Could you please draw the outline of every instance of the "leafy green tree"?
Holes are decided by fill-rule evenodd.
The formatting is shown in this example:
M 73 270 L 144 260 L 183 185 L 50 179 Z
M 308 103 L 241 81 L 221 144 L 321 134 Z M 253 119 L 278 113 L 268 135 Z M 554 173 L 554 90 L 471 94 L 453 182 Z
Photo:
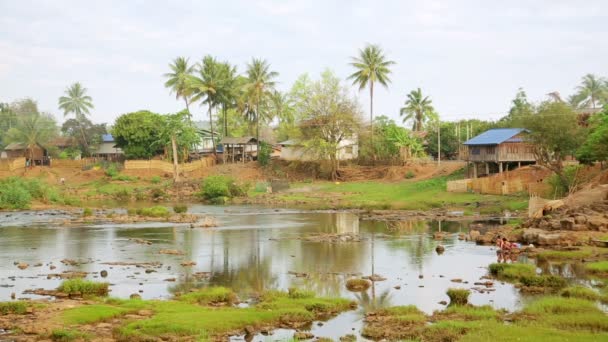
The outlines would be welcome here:
M 523 88 L 519 88 L 514 99 L 512 100 L 512 104 L 508 114 L 500 119 L 497 123 L 497 126 L 502 127 L 507 127 L 516 128 L 521 127 L 523 119 L 526 116 L 533 114 L 535 109 L 532 103 L 529 102 L 527 95 Z
M 244 101 L 245 107 L 244 111 L 249 120 L 255 123 L 256 138 L 258 141 L 258 150 L 259 148 L 259 134 L 260 120 L 268 120 L 271 113 L 263 110 L 273 91 L 276 83 L 274 80 L 278 77 L 278 73 L 270 69 L 270 64 L 265 60 L 254 58 L 247 66 L 246 75 L 247 73 L 247 81 L 243 88 Z
M 116 142 L 116 146 L 122 149 L 127 159 L 145 159 L 150 158 L 161 153 L 164 147 L 158 143 L 161 139 L 161 129 L 165 123 L 161 115 L 145 110 L 140 111 L 124 114 L 117 118 L 111 132 Z
M 180 160 L 185 161 L 188 157 L 190 148 L 199 142 L 200 142 L 200 137 L 195 128 L 190 124 L 189 113 L 187 110 L 178 113 L 162 116 L 163 124 L 161 130 L 160 128 L 158 145 L 162 146 L 172 152 L 167 154 L 169 154 L 173 162 L 174 173 L 174 182 L 178 182 L 179 180 L 178 164 Z
M 404 123 L 409 120 L 413 120 L 413 126 L 412 130 L 417 131 L 423 131 L 423 125 L 427 120 L 437 119 L 437 115 L 435 114 L 431 99 L 427 96 L 423 96 L 420 87 L 415 90 L 412 90 L 407 96 L 405 106 L 400 109 L 400 114 L 403 118 Z
M 369 85 L 370 97 L 370 136 L 373 140 L 373 103 L 374 85 L 376 82 L 387 88 L 390 81 L 389 76 L 391 72 L 390 66 L 396 64 L 394 61 L 388 60 L 380 46 L 369 44 L 359 51 L 358 57 L 352 57 L 352 62 L 349 64 L 357 70 L 348 77 L 353 80 L 353 84 L 358 85 L 361 90 Z
M 37 145 L 45 146 L 50 140 L 56 137 L 58 132 L 56 122 L 52 115 L 45 113 L 40 113 L 37 108 L 37 104 L 32 99 L 25 99 L 14 104 L 14 111 L 21 114 L 17 118 L 13 127 L 8 130 L 5 141 L 8 143 L 21 143 L 27 146 L 30 160 L 33 156 L 33 148 Z
M 598 77 L 592 74 L 587 74 L 582 78 L 582 82 L 577 88 L 577 92 L 569 98 L 570 104 L 575 108 L 591 108 L 595 109 L 597 105 L 602 105 L 608 103 L 608 82 L 605 78 Z
M 175 93 L 176 99 L 183 98 L 188 112 L 190 114 L 189 106 L 190 88 L 188 82 L 189 77 L 194 71 L 194 66 L 189 65 L 189 61 L 188 58 L 182 57 L 177 57 L 169 65 L 171 72 L 162 75 L 167 79 L 164 85 L 165 87 L 170 89 L 172 93 Z M 191 115 L 188 113 L 189 119 L 191 119 Z
M 303 120 L 300 124 L 305 147 L 320 160 L 328 160 L 330 165 L 330 178 L 334 180 L 338 178 L 339 164 L 338 155 L 339 145 L 343 140 L 353 138 L 359 130 L 361 114 L 359 105 L 355 99 L 351 98 L 346 87 L 342 86 L 339 79 L 329 70 L 323 73 L 320 80 L 313 83 L 304 100 L 304 115 Z
M 605 106 L 603 112 L 592 117 L 591 122 L 591 131 L 590 133 L 581 147 L 577 152 L 576 157 L 581 163 L 590 164 L 597 161 L 604 162 L 608 159 L 608 106 Z
M 64 117 L 73 114 L 78 122 L 83 122 L 90 113 L 90 111 L 93 107 L 91 96 L 87 95 L 87 89 L 77 82 L 65 89 L 65 96 L 61 96 L 58 101 L 60 109 L 64 111 Z M 88 151 L 88 143 L 84 132 L 84 128 L 81 125 L 81 135 L 83 139 L 86 151 Z
M 566 158 L 573 155 L 581 145 L 585 138 L 585 130 L 578 125 L 577 116 L 573 109 L 567 104 L 560 102 L 543 102 L 538 108 L 535 114 L 524 117 L 523 121 L 524 127 L 530 130 L 529 137 L 530 141 L 535 145 L 535 154 L 538 163 L 553 171 L 565 187 L 569 186 L 568 178 L 565 175 L 563 163 Z

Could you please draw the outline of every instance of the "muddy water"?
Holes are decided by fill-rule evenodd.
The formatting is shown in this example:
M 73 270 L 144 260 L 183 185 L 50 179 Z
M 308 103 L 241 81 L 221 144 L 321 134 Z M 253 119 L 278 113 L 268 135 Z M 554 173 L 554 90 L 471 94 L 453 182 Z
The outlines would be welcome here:
M 282 209 L 278 210 L 249 207 L 226 207 L 192 206 L 190 212 L 210 214 L 216 218 L 220 227 L 191 229 L 188 225 L 158 224 L 103 225 L 64 228 L 59 224 L 39 222 L 65 216 L 63 212 L 0 214 L 0 301 L 9 299 L 13 291 L 18 297 L 36 297 L 23 294 L 23 290 L 40 288 L 51 289 L 59 286 L 61 279 L 47 279 L 47 274 L 68 271 L 91 272 L 86 278 L 100 280 L 99 271 L 106 270 L 109 274 L 104 280 L 111 283 L 111 296 L 126 297 L 137 292 L 144 298 L 170 298 L 174 292 L 207 285 L 224 285 L 232 288 L 242 295 L 266 289 L 286 289 L 293 286 L 312 290 L 321 295 L 349 297 L 360 303 L 360 310 L 341 315 L 327 324 L 313 327 L 313 332 L 327 337 L 337 337 L 361 326 L 361 311 L 386 306 L 413 304 L 428 313 L 445 307 L 438 302 L 448 300 L 445 292 L 448 287 L 470 287 L 488 272 L 485 267 L 498 259 L 493 248 L 459 240 L 456 233 L 490 228 L 488 223 L 465 222 L 406 221 L 391 223 L 360 220 L 355 214 L 307 212 Z M 489 304 L 497 308 L 516 309 L 522 299 L 511 285 L 498 283 L 492 293 L 473 292 L 469 300 L 476 305 Z M 344 284 L 349 275 L 369 275 L 373 272 L 387 279 L 375 283 L 374 288 L 362 293 L 352 293 L 346 290 Z M 362 241 L 341 243 L 309 242 L 298 239 L 313 233 L 352 233 L 361 235 Z M 110 266 L 108 262 L 158 262 L 163 265 L 146 274 L 145 268 L 130 266 Z M 453 233 L 441 242 L 447 250 L 441 255 L 436 254 L 432 233 L 439 230 Z M 183 251 L 183 256 L 159 254 L 160 249 L 173 249 Z M 30 265 L 25 271 L 18 269 L 14 262 L 24 262 Z M 151 241 L 153 245 L 142 245 L 131 240 L 137 238 Z M 64 258 L 79 261 L 78 265 L 63 265 Z M 193 267 L 179 266 L 181 261 L 196 261 Z M 208 276 L 200 278 L 193 276 L 198 272 L 209 272 Z M 451 282 L 456 278 L 462 279 L 463 283 Z

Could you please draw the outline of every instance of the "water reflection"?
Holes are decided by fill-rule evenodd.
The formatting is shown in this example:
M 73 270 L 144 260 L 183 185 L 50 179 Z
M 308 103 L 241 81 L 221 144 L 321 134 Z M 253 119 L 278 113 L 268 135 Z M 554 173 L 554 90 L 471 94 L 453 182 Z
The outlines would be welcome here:
M 22 293 L 24 289 L 56 287 L 60 281 L 56 279 L 46 279 L 50 263 L 57 266 L 53 273 L 69 270 L 91 272 L 89 278 L 95 279 L 102 269 L 107 270 L 113 296 L 126 297 L 140 290 L 143 298 L 167 298 L 176 292 L 184 292 L 197 287 L 212 285 L 233 287 L 242 297 L 268 289 L 286 289 L 293 286 L 307 288 L 321 295 L 349 297 L 358 301 L 363 310 L 393 305 L 413 304 L 428 312 L 442 308 L 438 302 L 446 299 L 445 289 L 454 285 L 448 279 L 461 278 L 471 284 L 487 273 L 485 267 L 497 258 L 492 248 L 458 240 L 456 233 L 482 228 L 479 222 L 402 221 L 398 222 L 360 221 L 356 215 L 349 213 L 320 213 L 262 209 L 247 207 L 219 207 L 193 206 L 190 211 L 213 214 L 221 225 L 213 229 L 192 229 L 183 226 L 151 225 L 106 225 L 91 227 L 66 228 L 58 226 L 0 227 L 0 299 L 7 300 L 11 292 Z M 473 294 L 471 300 L 475 304 L 491 304 L 500 308 L 514 309 L 520 301 L 517 292 L 509 285 L 499 285 L 492 294 Z M 379 274 L 387 280 L 376 282 L 368 292 L 356 294 L 348 292 L 344 285 L 349 276 Z M 357 242 L 310 242 L 301 237 L 320 233 L 357 234 L 362 238 Z M 159 262 L 163 265 L 148 274 L 143 267 L 105 265 L 104 262 Z M 19 270 L 13 264 L 15 260 L 33 265 L 42 261 L 43 266 Z M 185 253 L 179 256 L 159 254 L 160 249 L 175 249 Z M 435 241 L 432 234 L 437 231 L 450 233 L 442 241 Z M 67 258 L 84 262 L 75 266 L 64 265 L 60 261 Z M 439 242 L 447 248 L 442 256 L 433 251 Z M 193 268 L 180 266 L 182 261 L 195 261 Z M 153 245 L 138 244 L 133 239 L 146 239 Z

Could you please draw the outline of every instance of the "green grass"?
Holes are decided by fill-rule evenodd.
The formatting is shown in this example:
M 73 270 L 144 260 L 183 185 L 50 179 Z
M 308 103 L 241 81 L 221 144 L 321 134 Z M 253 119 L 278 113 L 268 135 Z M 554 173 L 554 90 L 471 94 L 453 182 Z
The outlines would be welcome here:
M 541 287 L 553 289 L 559 289 L 565 287 L 567 283 L 566 279 L 558 276 L 552 275 L 536 275 L 532 276 L 523 276 L 519 278 L 519 282 L 523 285 L 527 287 Z
M 585 264 L 585 269 L 590 272 L 594 274 L 607 275 L 608 273 L 608 261 L 597 261 L 599 262 L 594 262 Z
M 234 304 L 237 300 L 236 294 L 231 290 L 224 287 L 211 287 L 207 288 L 201 289 L 197 291 L 185 294 L 179 297 L 178 300 L 183 301 L 189 303 L 197 303 L 203 305 L 214 305 L 223 304 L 230 305 Z
M 79 293 L 83 296 L 105 296 L 108 294 L 108 290 L 109 284 L 85 280 L 83 279 L 70 279 L 62 282 L 62 284 L 56 289 L 59 291 L 70 295 Z
M 599 310 L 593 302 L 577 298 L 565 298 L 561 297 L 547 296 L 526 305 L 523 311 L 523 313 L 544 315 L 545 314 L 577 314 L 598 312 Z
M 27 309 L 27 304 L 23 302 L 19 301 L 15 301 L 13 302 L 0 302 L 0 315 L 17 314 L 25 314 Z
M 515 263 L 510 264 L 502 263 L 494 263 L 489 265 L 489 270 L 491 274 L 501 279 L 510 280 L 516 280 L 522 277 L 530 277 L 536 275 L 536 270 L 535 266 L 531 264 Z
M 507 325 L 499 323 L 486 323 L 482 328 L 475 329 L 458 339 L 459 342 L 485 342 L 489 341 L 496 342 L 510 342 L 514 341 L 525 342 L 537 342 L 541 341 L 562 342 L 591 342 L 604 341 L 608 339 L 608 334 L 597 334 L 593 332 L 575 332 L 567 330 L 560 330 L 549 327 L 541 326 L 529 326 Z
M 155 206 L 151 207 L 137 208 L 135 211 L 136 214 L 140 216 L 151 217 L 165 218 L 169 216 L 171 214 L 168 208 L 163 206 Z
M 488 320 L 496 320 L 500 318 L 500 312 L 496 311 L 492 307 L 488 305 L 481 306 L 463 305 L 458 306 L 451 306 L 442 311 L 436 311 L 433 316 L 435 317 L 452 320 L 457 319 L 465 321 Z
M 584 247 L 578 250 L 567 251 L 553 250 L 545 250 L 538 252 L 535 256 L 540 260 L 571 260 L 582 259 L 587 258 L 594 255 L 594 249 L 589 247 Z
M 78 340 L 90 340 L 92 337 L 87 334 L 76 330 L 66 329 L 56 329 L 51 332 L 50 337 L 52 341 L 63 342 L 73 341 Z
M 440 177 L 416 182 L 407 181 L 395 183 L 376 181 L 337 183 L 325 182 L 313 184 L 314 190 L 310 192 L 278 194 L 276 198 L 288 202 L 305 202 L 304 206 L 316 209 L 324 209 L 333 207 L 342 208 L 381 209 L 426 210 L 437 208 L 465 208 L 476 202 L 485 204 L 478 210 L 490 213 L 496 213 L 506 209 L 512 210 L 527 210 L 527 198 L 512 196 L 498 196 L 467 193 L 454 193 L 446 191 L 447 181 L 452 177 Z M 293 184 L 292 189 L 305 186 L 310 188 L 311 184 Z M 336 198 L 335 203 L 328 203 L 328 198 Z
M 594 301 L 600 300 L 603 297 L 599 293 L 590 288 L 585 287 L 581 286 L 572 286 L 561 290 L 559 294 L 563 297 L 570 298 L 576 298 L 589 300 Z
M 446 293 L 450 299 L 450 303 L 449 304 L 450 306 L 455 305 L 466 305 L 468 302 L 468 298 L 471 292 L 467 289 L 457 288 L 449 288 Z

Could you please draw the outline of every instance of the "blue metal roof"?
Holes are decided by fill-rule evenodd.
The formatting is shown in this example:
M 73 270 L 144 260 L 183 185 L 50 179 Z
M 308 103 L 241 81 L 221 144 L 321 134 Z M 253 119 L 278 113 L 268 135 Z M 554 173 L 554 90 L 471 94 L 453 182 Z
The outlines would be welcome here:
M 465 142 L 464 141 L 464 145 L 497 145 L 509 140 L 513 142 L 518 142 L 522 140 L 518 138 L 510 140 L 511 138 L 520 133 L 528 130 L 521 128 L 503 128 L 501 129 L 491 129 Z
M 110 134 L 103 134 L 102 137 L 102 141 L 105 142 L 114 142 L 114 139 L 112 135 Z

